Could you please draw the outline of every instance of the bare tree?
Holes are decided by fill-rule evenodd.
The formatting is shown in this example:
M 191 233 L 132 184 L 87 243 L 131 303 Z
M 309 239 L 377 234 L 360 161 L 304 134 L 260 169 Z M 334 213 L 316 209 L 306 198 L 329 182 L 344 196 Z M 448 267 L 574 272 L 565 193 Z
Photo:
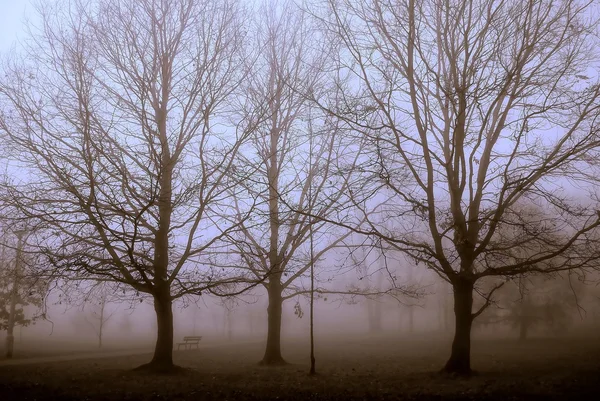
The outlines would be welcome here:
M 368 193 L 355 185 L 346 192 L 358 211 L 354 231 L 375 236 L 437 274 L 453 286 L 456 327 L 451 355 L 443 371 L 461 374 L 470 374 L 470 337 L 472 321 L 491 303 L 493 293 L 503 282 L 482 293 L 477 281 L 488 276 L 505 278 L 533 271 L 540 273 L 585 268 L 599 256 L 597 245 L 589 246 L 599 221 L 592 182 L 598 175 L 593 161 L 598 145 L 599 87 L 597 75 L 597 43 L 591 2 L 571 0 L 549 1 L 532 0 L 520 1 L 471 0 L 458 2 L 441 0 L 325 0 L 312 13 L 323 25 L 323 33 L 339 44 L 337 81 L 344 94 L 331 102 L 313 99 L 371 145 L 368 151 L 372 162 L 356 170 L 357 182 L 379 182 L 379 189 Z M 546 215 L 533 223 L 519 218 L 517 202 L 527 200 L 546 210 Z M 568 195 L 571 190 L 590 193 L 590 201 L 582 202 Z M 482 307 L 473 311 L 474 292 L 482 297 Z M 508 236 L 503 227 L 520 226 L 519 230 Z M 393 229 L 387 229 L 377 221 L 393 221 Z
M 233 314 L 235 313 L 235 309 L 239 306 L 239 300 L 234 297 L 219 297 L 218 300 L 218 305 L 223 308 L 225 312 L 223 315 L 223 334 L 227 339 L 230 343 L 233 339 Z
M 251 146 L 246 155 L 249 168 L 255 172 L 247 182 L 248 192 L 261 201 L 251 221 L 246 221 L 241 206 L 236 216 L 242 227 L 240 232 L 230 236 L 241 262 L 266 289 L 268 294 L 268 337 L 262 364 L 273 365 L 285 363 L 281 355 L 281 315 L 283 301 L 310 290 L 304 286 L 311 264 L 307 243 L 312 229 L 315 242 L 322 244 L 315 249 L 314 261 L 345 239 L 349 233 L 331 232 L 320 222 L 288 208 L 288 202 L 322 217 L 339 211 L 338 202 L 340 195 L 337 189 L 345 187 L 344 177 L 334 176 L 332 166 L 345 162 L 343 145 L 335 125 L 317 109 L 307 104 L 305 94 L 309 92 L 321 94 L 325 93 L 324 72 L 329 58 L 325 47 L 301 13 L 291 4 L 264 6 L 264 18 L 258 22 L 256 46 L 262 50 L 256 66 L 247 83 L 246 92 L 251 100 L 245 113 L 265 115 L 264 121 L 255 127 L 250 142 Z M 236 205 L 243 205 L 244 198 L 236 197 Z M 313 148 L 308 143 L 314 138 L 314 155 L 309 154 Z
M 6 330 L 6 358 L 12 358 L 14 349 L 14 329 L 18 326 L 23 327 L 31 324 L 41 317 L 41 309 L 47 289 L 47 283 L 32 274 L 36 259 L 34 254 L 27 253 L 23 248 L 26 237 L 31 233 L 19 227 L 14 227 L 10 229 L 4 228 L 0 234 L 0 330 Z M 27 307 L 35 310 L 26 310 Z
M 496 294 L 495 307 L 488 308 L 482 315 L 483 322 L 477 320 L 475 324 L 479 323 L 500 325 L 505 324 L 518 331 L 519 341 L 527 340 L 530 330 L 542 327 L 546 334 L 556 335 L 565 333 L 573 323 L 573 317 L 579 313 L 582 320 L 585 312 L 579 301 L 583 294 L 582 277 L 577 276 L 576 271 L 569 271 L 563 274 L 558 273 L 551 275 L 525 274 L 515 277 Z
M 118 310 L 120 308 L 113 301 L 122 301 L 118 289 L 112 288 L 109 284 L 111 283 L 98 283 L 93 290 L 86 295 L 86 302 L 83 306 L 83 308 L 88 307 L 88 309 L 90 320 L 86 315 L 85 319 L 98 337 L 98 348 L 102 348 L 104 333 L 106 325 Z
M 205 264 L 207 252 L 244 221 L 245 211 L 241 220 L 232 224 L 221 217 L 230 214 L 228 196 L 244 175 L 234 168 L 247 128 L 253 124 L 250 114 L 240 121 L 230 118 L 236 93 L 245 74 L 244 19 L 238 2 L 223 0 L 136 1 L 101 0 L 88 2 L 68 1 L 42 7 L 40 28 L 31 36 L 23 56 L 5 62 L 0 87 L 0 130 L 7 136 L 20 175 L 5 190 L 5 201 L 15 202 L 23 214 L 45 226 L 45 235 L 40 237 L 51 271 L 62 278 L 115 281 L 154 298 L 158 333 L 153 359 L 146 368 L 173 370 L 173 300 L 188 294 L 199 295 L 208 290 L 218 293 L 220 284 L 239 282 L 228 273 Z

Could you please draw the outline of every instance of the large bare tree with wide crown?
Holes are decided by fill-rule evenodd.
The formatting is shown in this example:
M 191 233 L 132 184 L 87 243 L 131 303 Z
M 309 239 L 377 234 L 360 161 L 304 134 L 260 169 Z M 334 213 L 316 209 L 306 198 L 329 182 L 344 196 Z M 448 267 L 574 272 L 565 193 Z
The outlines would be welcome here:
M 207 254 L 243 222 L 253 203 L 240 213 L 245 217 L 233 224 L 221 217 L 233 213 L 228 197 L 245 175 L 234 168 L 242 145 L 255 116 L 234 119 L 231 112 L 250 59 L 245 47 L 244 14 L 239 2 L 224 0 L 137 1 L 104 0 L 57 2 L 40 8 L 41 23 L 26 44 L 25 51 L 5 62 L 0 87 L 0 128 L 11 146 L 13 165 L 21 170 L 5 192 L 7 202 L 16 207 L 31 221 L 38 221 L 45 233 L 39 245 L 44 247 L 48 268 L 63 278 L 115 281 L 152 298 L 158 322 L 158 334 L 153 359 L 146 367 L 155 370 L 173 370 L 173 300 L 188 294 L 236 292 L 241 279 L 207 265 Z
M 599 257 L 597 244 L 591 245 L 599 223 L 595 189 L 591 181 L 598 172 L 593 162 L 600 140 L 598 118 L 600 114 L 597 31 L 591 2 L 571 0 L 544 1 L 484 0 L 455 1 L 437 0 L 329 0 L 312 2 L 311 14 L 322 23 L 323 33 L 338 44 L 336 78 L 343 95 L 328 103 L 313 99 L 355 132 L 357 140 L 367 140 L 371 162 L 356 170 L 356 176 L 370 177 L 358 183 L 379 182 L 379 190 L 366 192 L 358 185 L 345 192 L 354 201 L 357 218 L 352 230 L 379 238 L 453 285 L 456 326 L 451 355 L 443 371 L 461 374 L 470 374 L 470 337 L 472 321 L 492 302 L 494 292 L 502 282 L 483 292 L 479 280 L 491 276 L 506 278 L 533 271 L 543 273 L 588 267 Z M 519 219 L 519 203 L 532 203 L 546 211 L 534 225 Z M 584 202 L 570 195 L 574 188 L 589 196 Z M 504 235 L 514 224 L 520 225 L 519 235 Z M 481 308 L 473 309 L 474 293 L 482 296 Z M 389 230 L 379 223 L 387 220 Z

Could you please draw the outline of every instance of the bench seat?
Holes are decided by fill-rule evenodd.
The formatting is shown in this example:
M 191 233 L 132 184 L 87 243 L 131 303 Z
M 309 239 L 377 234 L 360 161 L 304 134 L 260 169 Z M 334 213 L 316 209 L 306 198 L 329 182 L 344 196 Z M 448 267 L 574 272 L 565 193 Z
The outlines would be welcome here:
M 194 344 L 196 348 L 199 348 L 199 343 L 202 338 L 202 336 L 186 336 L 183 338 L 183 342 L 181 342 L 177 343 L 177 350 L 180 350 L 181 346 L 184 346 L 184 349 L 191 349 Z

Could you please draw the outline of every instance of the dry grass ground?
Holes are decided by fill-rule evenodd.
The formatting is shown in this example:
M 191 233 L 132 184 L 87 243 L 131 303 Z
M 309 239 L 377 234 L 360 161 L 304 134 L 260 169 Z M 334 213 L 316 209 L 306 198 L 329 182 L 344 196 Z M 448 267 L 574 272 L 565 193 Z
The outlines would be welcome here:
M 533 339 L 523 343 L 511 339 L 474 340 L 472 365 L 480 374 L 468 379 L 444 377 L 436 373 L 443 364 L 449 352 L 449 341 L 426 337 L 402 340 L 381 336 L 372 338 L 336 339 L 321 339 L 317 348 L 317 377 L 308 377 L 307 343 L 289 341 L 284 343 L 284 355 L 291 364 L 277 368 L 261 367 L 257 363 L 262 355 L 262 345 L 258 343 L 221 345 L 190 351 L 175 352 L 175 363 L 187 368 L 186 373 L 175 376 L 157 376 L 130 371 L 135 367 L 149 360 L 150 355 L 79 360 L 15 366 L 0 366 L 0 400 L 225 400 L 335 400 L 399 400 L 471 399 L 475 400 L 548 399 L 596 399 L 600 388 L 600 341 L 591 338 Z

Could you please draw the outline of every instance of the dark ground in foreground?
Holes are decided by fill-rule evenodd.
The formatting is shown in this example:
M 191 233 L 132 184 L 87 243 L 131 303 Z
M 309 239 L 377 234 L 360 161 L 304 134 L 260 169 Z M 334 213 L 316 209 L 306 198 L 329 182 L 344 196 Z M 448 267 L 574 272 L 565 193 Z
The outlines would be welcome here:
M 16 366 L 0 366 L 0 400 L 240 400 L 398 400 L 475 399 L 479 400 L 554 399 L 558 400 L 597 399 L 600 388 L 600 340 L 587 338 L 533 339 L 523 342 L 512 340 L 476 340 L 473 344 L 472 366 L 480 373 L 468 379 L 446 377 L 436 373 L 442 366 L 449 353 L 449 342 L 422 337 L 417 340 L 399 340 L 388 337 L 321 341 L 316 349 L 318 377 L 308 377 L 307 343 L 284 343 L 284 356 L 291 363 L 285 367 L 272 368 L 257 366 L 263 352 L 261 344 L 232 344 L 190 351 L 175 352 L 175 363 L 188 368 L 183 374 L 175 376 L 159 376 L 130 370 L 150 359 L 149 355 L 68 361 Z

